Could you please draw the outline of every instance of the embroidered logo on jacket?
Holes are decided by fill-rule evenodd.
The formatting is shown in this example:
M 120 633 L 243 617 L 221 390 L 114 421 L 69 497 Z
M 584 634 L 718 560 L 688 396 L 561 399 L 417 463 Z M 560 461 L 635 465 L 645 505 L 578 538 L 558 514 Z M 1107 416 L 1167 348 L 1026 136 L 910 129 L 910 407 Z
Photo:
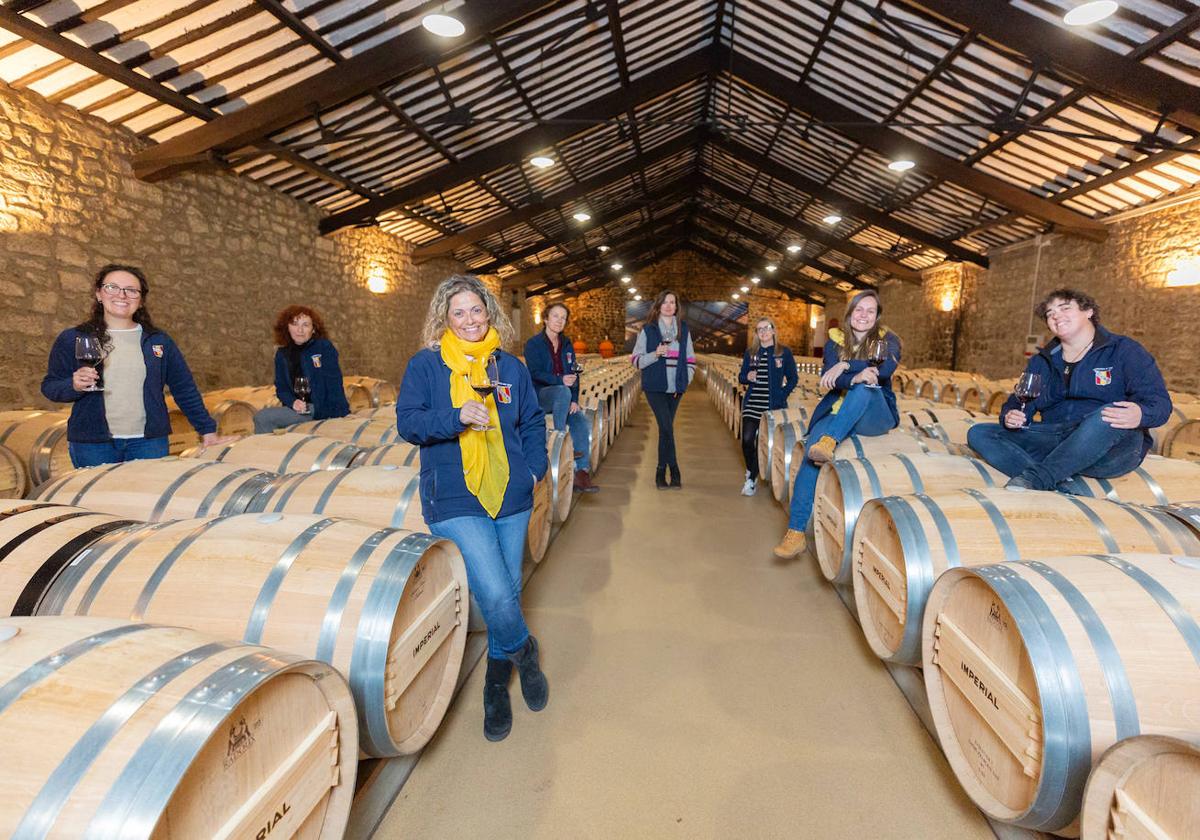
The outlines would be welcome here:
M 152 351 L 155 357 L 162 358 L 164 353 L 164 345 L 160 344 L 153 344 L 152 347 Z
M 1094 369 L 1095 383 L 1098 386 L 1106 386 L 1111 384 L 1112 380 L 1112 367 L 1107 368 L 1098 368 Z
M 315 368 L 321 368 L 321 354 L 315 354 L 311 356 L 313 364 Z
M 511 404 L 511 384 L 497 383 L 495 391 L 495 396 L 500 403 L 507 404 Z

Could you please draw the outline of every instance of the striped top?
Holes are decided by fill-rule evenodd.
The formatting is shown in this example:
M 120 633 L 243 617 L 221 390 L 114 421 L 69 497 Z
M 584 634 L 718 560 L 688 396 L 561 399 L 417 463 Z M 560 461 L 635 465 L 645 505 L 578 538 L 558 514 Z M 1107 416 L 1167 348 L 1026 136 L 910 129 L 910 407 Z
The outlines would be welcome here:
M 744 419 L 757 421 L 769 407 L 770 396 L 769 391 L 769 368 L 773 348 L 765 347 L 760 347 L 755 362 L 756 380 L 751 383 L 743 399 L 742 412 Z

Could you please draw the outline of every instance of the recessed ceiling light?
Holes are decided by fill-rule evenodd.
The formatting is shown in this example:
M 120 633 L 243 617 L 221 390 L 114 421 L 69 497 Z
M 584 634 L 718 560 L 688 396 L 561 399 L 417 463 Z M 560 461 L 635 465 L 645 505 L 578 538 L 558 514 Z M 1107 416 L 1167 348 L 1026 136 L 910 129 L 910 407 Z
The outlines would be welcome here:
M 1118 3 L 1113 0 L 1094 0 L 1094 2 L 1087 2 L 1072 9 L 1063 16 L 1064 23 L 1073 26 L 1082 26 L 1098 22 L 1114 14 L 1118 8 Z
M 756 276 L 755 276 L 750 279 L 753 284 L 757 284 L 761 282 L 760 278 Z
M 773 264 L 767 265 L 765 270 L 770 273 L 777 271 L 777 266 Z
M 635 295 L 634 300 L 636 301 L 640 301 L 642 300 L 642 296 L 639 294 L 640 295 Z
M 916 165 L 914 161 L 905 159 L 893 160 L 888 165 L 888 169 L 897 172 L 903 172 L 913 168 Z
M 573 214 L 574 219 L 579 222 L 584 222 L 588 221 L 592 218 L 588 212 L 580 211 Z
M 611 268 L 616 271 L 622 270 L 623 264 L 615 262 L 611 264 Z
M 599 251 L 603 253 L 608 251 L 609 249 L 610 251 L 610 246 L 604 245 L 600 245 L 598 248 Z
M 738 292 L 734 292 L 731 296 L 733 300 L 738 300 L 740 296 Z
M 442 37 L 457 37 L 463 35 L 466 29 L 463 23 L 453 16 L 442 14 L 430 14 L 423 17 L 422 26 L 431 33 Z
M 627 284 L 631 282 L 631 277 L 627 275 L 620 277 L 622 283 L 623 283 Z
M 635 294 L 637 293 L 637 289 L 632 287 L 628 290 L 631 294 Z
M 741 286 L 740 289 L 742 293 L 748 293 L 751 289 L 747 286 Z
M 554 159 L 547 156 L 536 156 L 530 159 L 530 164 L 537 168 L 547 168 L 553 166 L 555 163 Z
M 803 246 L 799 244 L 794 243 L 787 246 L 787 250 L 791 253 L 795 253 L 799 252 L 803 250 Z
M 830 214 L 823 218 L 823 222 L 830 225 L 835 225 L 841 221 L 842 217 L 836 214 Z

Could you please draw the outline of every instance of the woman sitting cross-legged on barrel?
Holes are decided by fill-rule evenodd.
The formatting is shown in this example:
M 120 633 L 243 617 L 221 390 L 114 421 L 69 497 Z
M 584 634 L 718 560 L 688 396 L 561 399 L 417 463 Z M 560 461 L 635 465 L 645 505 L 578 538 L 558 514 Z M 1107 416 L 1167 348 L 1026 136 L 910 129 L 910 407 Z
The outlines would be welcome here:
M 75 468 L 166 456 L 169 450 L 170 422 L 163 389 L 169 386 L 173 398 L 207 446 L 219 443 L 215 422 L 207 411 L 184 357 L 171 338 L 154 324 L 145 305 L 150 290 L 143 272 L 135 266 L 108 264 L 95 275 L 91 316 L 83 323 L 60 333 L 53 345 L 46 374 L 41 385 L 42 394 L 54 402 L 73 403 L 67 430 L 69 454 Z
M 695 375 L 695 352 L 687 325 L 680 317 L 678 297 L 669 289 L 659 294 L 637 339 L 631 358 L 632 364 L 641 370 L 642 389 L 656 419 L 658 430 L 658 458 L 656 472 L 657 489 L 681 488 L 681 475 L 677 461 L 673 425 L 680 399 Z M 669 483 L 667 477 L 668 468 L 671 472 Z
M 530 634 L 520 604 L 522 584 L 521 570 L 535 484 L 548 469 L 544 416 L 527 369 L 517 358 L 499 349 L 502 343 L 513 338 L 513 328 L 493 295 L 476 276 L 452 275 L 433 294 L 423 333 L 424 348 L 410 359 L 398 394 L 397 419 L 400 436 L 420 447 L 420 491 L 423 515 L 431 533 L 455 542 L 464 557 L 469 585 L 488 628 L 488 660 L 484 688 L 484 734 L 495 742 L 507 736 L 513 723 L 508 688 L 513 664 L 517 666 L 523 696 L 530 710 L 541 710 L 548 702 L 548 683 L 540 668 L 538 641 Z
M 275 356 L 275 390 L 281 405 L 260 410 L 254 416 L 254 431 L 261 434 L 310 420 L 321 420 L 347 416 L 350 411 L 344 388 L 337 350 L 327 336 L 323 322 L 318 312 L 308 306 L 290 305 L 277 315 L 273 330 L 277 348 Z M 298 384 L 307 385 L 309 392 L 306 399 L 296 393 Z
M 775 555 L 787 559 L 796 557 L 806 548 L 806 532 L 811 516 L 820 465 L 831 460 L 838 444 L 851 435 L 875 436 L 884 434 L 897 426 L 900 420 L 890 379 L 900 361 L 901 349 L 900 338 L 881 323 L 882 307 L 876 292 L 869 290 L 857 293 L 850 301 L 843 321 L 850 327 L 847 334 L 832 329 L 825 345 L 821 386 L 830 389 L 816 407 L 808 428 L 805 456 L 796 475 L 790 508 L 788 529 L 782 541 L 774 550 Z
M 788 398 L 798 383 L 797 369 L 791 350 L 778 344 L 775 325 L 770 318 L 763 317 L 755 324 L 755 336 L 744 356 L 739 376 L 739 382 L 750 385 L 743 399 L 741 440 L 746 469 L 742 495 L 749 496 L 754 495 L 758 474 L 758 439 L 761 415 L 766 411 L 786 408 Z
M 536 389 L 539 402 L 545 413 L 552 415 L 554 428 L 560 431 L 569 428 L 575 457 L 574 489 L 584 492 L 597 492 L 600 488 L 592 483 L 589 472 L 590 462 L 590 426 L 579 405 L 579 375 L 575 371 L 575 352 L 571 342 L 564 332 L 569 316 L 569 311 L 565 303 L 557 302 L 550 305 L 544 313 L 545 331 L 530 338 L 525 345 L 525 361 Z
M 1002 423 L 976 424 L 968 430 L 968 445 L 990 464 L 1011 477 L 1006 487 L 1011 490 L 1072 490 L 1074 477 L 1114 478 L 1138 468 L 1153 444 L 1149 430 L 1168 421 L 1173 405 L 1153 356 L 1136 340 L 1110 332 L 1100 325 L 1100 307 L 1089 295 L 1071 288 L 1052 291 L 1034 310 L 1055 336 L 1027 362 L 1026 373 L 1040 376 L 1040 394 L 1021 389 L 1028 403 L 1022 408 L 1015 393 L 1001 408 Z M 1042 422 L 1029 422 L 1034 412 L 1041 412 Z

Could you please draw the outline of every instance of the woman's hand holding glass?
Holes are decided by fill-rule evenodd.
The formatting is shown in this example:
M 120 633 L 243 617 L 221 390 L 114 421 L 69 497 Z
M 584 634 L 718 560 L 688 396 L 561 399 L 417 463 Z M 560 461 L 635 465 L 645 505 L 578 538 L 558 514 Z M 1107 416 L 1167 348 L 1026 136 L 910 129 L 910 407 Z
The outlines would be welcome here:
M 842 374 L 848 370 L 850 366 L 848 362 L 840 361 L 823 374 L 820 380 L 820 386 L 827 390 L 833 389 L 836 385 L 836 381 Z
M 99 379 L 99 375 L 96 369 L 91 367 L 80 367 L 72 374 L 72 385 L 74 390 L 78 392 L 86 392 L 96 390 L 95 387 Z
M 878 384 L 878 372 L 877 368 L 868 366 L 852 378 L 852 384 L 862 383 L 870 387 L 880 387 Z
M 748 372 L 747 377 L 748 381 L 753 382 L 757 382 L 757 371 L 753 370 Z
M 490 415 L 486 404 L 480 401 L 472 400 L 463 404 L 460 410 L 459 418 L 462 423 L 472 428 L 481 427 L 486 427 L 490 422 Z

